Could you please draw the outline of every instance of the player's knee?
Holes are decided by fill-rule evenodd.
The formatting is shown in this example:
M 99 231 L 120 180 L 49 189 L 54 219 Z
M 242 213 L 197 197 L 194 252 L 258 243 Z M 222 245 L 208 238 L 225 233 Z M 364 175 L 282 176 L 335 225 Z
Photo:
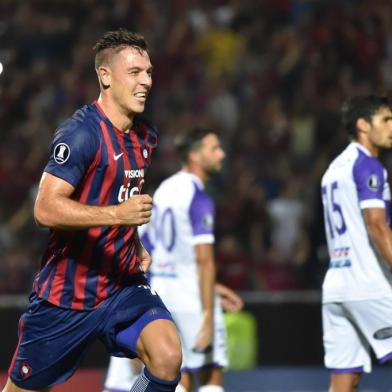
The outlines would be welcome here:
M 154 374 L 158 377 L 165 379 L 171 379 L 175 377 L 179 372 L 182 360 L 181 346 L 169 346 L 163 345 L 159 351 L 151 359 L 151 364 L 154 369 Z

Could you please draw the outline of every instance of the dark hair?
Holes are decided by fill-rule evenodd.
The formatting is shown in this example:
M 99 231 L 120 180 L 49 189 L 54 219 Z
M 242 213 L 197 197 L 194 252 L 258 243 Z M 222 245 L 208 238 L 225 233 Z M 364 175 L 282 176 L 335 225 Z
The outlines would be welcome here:
M 390 107 L 389 98 L 372 95 L 367 95 L 369 96 L 355 97 L 348 100 L 343 104 L 341 112 L 342 116 L 342 122 L 344 127 L 348 132 L 349 136 L 352 138 L 356 138 L 357 132 L 356 122 L 360 118 L 366 119 L 365 120 L 370 123 L 374 114 L 382 107 Z
M 175 140 L 175 146 L 181 162 L 186 162 L 188 158 L 190 152 L 197 149 L 201 146 L 203 140 L 207 135 L 211 134 L 215 134 L 217 133 L 210 128 L 196 127 L 184 133 L 178 134 Z
M 94 45 L 93 49 L 96 53 L 95 60 L 95 67 L 96 69 L 106 61 L 109 54 L 115 52 L 113 53 L 117 53 L 127 47 L 133 47 L 141 51 L 147 51 L 148 49 L 147 43 L 142 35 L 121 28 L 121 29 L 114 31 L 109 31 Z

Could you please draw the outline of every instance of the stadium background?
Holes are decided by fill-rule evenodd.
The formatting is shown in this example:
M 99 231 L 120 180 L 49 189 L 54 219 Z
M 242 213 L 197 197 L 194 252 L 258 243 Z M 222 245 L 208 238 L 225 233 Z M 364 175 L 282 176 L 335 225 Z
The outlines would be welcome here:
M 173 137 L 178 132 L 198 124 L 210 125 L 219 131 L 228 155 L 223 174 L 212 183 L 211 190 L 217 202 L 217 254 L 220 280 L 243 294 L 247 309 L 257 322 L 257 370 L 228 373 L 228 392 L 309 390 L 326 391 L 329 376 L 322 369 L 320 306 L 320 287 L 327 261 L 319 192 L 319 181 L 328 161 L 342 149 L 348 139 L 339 124 L 339 107 L 346 97 L 369 92 L 388 95 L 392 85 L 392 3 L 387 0 L 118 0 L 0 0 L 0 116 L 0 312 L 1 318 L 0 371 L 6 370 L 15 345 L 17 320 L 26 300 L 48 232 L 35 227 L 32 216 L 32 205 L 41 171 L 47 159 L 51 138 L 57 125 L 78 107 L 96 98 L 98 87 L 93 67 L 92 45 L 106 30 L 124 27 L 143 33 L 148 41 L 154 69 L 154 84 L 146 112 L 160 130 L 160 147 L 147 180 L 150 193 L 161 180 L 179 168 L 173 145 Z M 86 360 L 82 372 L 71 382 L 81 382 L 82 387 L 69 384 L 58 391 L 74 390 L 95 391 L 107 359 L 101 347 L 95 347 Z M 375 373 L 364 380 L 371 391 L 389 391 L 386 380 L 391 377 L 387 370 L 377 368 Z M 392 157 L 387 154 L 382 158 L 388 169 L 392 167 Z

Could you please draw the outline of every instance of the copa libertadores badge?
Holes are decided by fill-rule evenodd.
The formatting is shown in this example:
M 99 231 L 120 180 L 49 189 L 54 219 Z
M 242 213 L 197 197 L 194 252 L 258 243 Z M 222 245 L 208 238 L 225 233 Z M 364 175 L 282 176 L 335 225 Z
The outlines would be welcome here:
M 367 183 L 369 189 L 373 191 L 377 191 L 380 185 L 380 181 L 378 176 L 374 174 L 373 174 L 369 176 Z
M 62 164 L 66 162 L 68 160 L 70 153 L 70 149 L 68 145 L 64 143 L 60 143 L 56 145 L 54 149 L 54 159 L 58 164 Z

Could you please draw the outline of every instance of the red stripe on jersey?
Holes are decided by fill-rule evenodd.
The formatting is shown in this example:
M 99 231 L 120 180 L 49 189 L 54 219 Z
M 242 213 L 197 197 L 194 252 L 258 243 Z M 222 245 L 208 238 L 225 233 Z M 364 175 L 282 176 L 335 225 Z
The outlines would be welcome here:
M 88 240 L 82 255 L 84 262 L 79 262 L 76 268 L 74 282 L 74 295 L 71 307 L 74 309 L 83 309 L 83 300 L 85 297 L 85 289 L 87 281 L 87 273 L 89 269 L 89 264 L 91 261 L 91 252 L 94 243 L 101 233 L 102 229 L 100 226 L 96 228 L 92 228 L 88 230 Z M 107 181 L 103 180 L 98 204 L 101 206 L 108 205 L 112 186 L 113 184 L 111 180 Z M 104 121 L 100 121 L 100 126 L 105 142 L 107 148 L 108 160 L 112 159 L 113 155 L 115 155 L 115 151 L 113 147 L 107 127 Z M 112 164 L 108 164 L 105 174 L 105 179 L 116 179 L 117 163 L 115 160 Z M 100 290 L 101 294 L 104 298 L 106 295 Z
M 66 272 L 68 261 L 66 258 L 63 262 L 57 264 L 55 268 L 55 277 L 51 283 L 50 292 L 48 299 L 51 303 L 58 306 L 60 305 L 61 297 L 65 282 L 66 278 Z M 47 282 L 50 278 L 48 277 Z M 41 289 L 44 290 L 44 287 Z M 44 293 L 44 291 L 41 292 Z
M 91 237 L 98 237 L 99 233 L 95 234 L 93 230 L 97 228 L 88 229 L 88 239 L 81 255 L 82 262 L 79 262 L 76 267 L 74 283 L 74 299 L 72 303 L 72 308 L 82 310 L 83 308 L 83 301 L 80 301 L 80 298 L 84 298 L 84 289 L 88 267 L 83 264 L 83 260 L 89 260 L 91 255 L 92 247 Z M 55 277 L 51 285 L 50 293 L 48 299 L 52 304 L 60 305 L 63 290 L 66 279 L 66 271 L 68 262 L 66 258 L 63 263 L 59 263 L 56 269 Z M 78 200 L 82 203 L 87 203 L 89 192 L 91 188 L 91 185 L 94 179 L 93 171 L 101 159 L 101 145 L 100 145 L 93 161 L 90 165 L 86 173 L 85 180 L 80 187 L 81 193 Z M 42 295 L 49 280 L 49 276 L 41 290 Z M 79 281 L 79 276 L 83 276 L 83 280 Z M 83 287 L 79 287 L 81 283 Z
M 44 298 L 44 294 L 47 286 L 50 280 L 51 274 L 49 274 L 46 279 L 41 286 L 41 288 L 39 291 L 38 288 L 39 274 L 35 282 L 35 289 L 39 296 L 39 297 Z
M 101 298 L 106 297 L 107 286 L 109 281 L 108 277 L 108 273 L 110 269 L 110 264 L 112 261 L 114 254 L 114 246 L 110 246 L 105 253 L 104 251 L 104 256 L 101 270 L 98 277 L 97 292 L 96 304 L 98 304 Z M 125 139 L 124 141 L 125 133 L 114 132 L 117 141 L 120 146 L 120 149 L 123 154 L 122 159 L 124 166 L 124 170 L 131 170 L 132 166 L 130 161 L 129 154 L 125 145 Z M 123 272 L 124 268 L 125 254 L 126 248 L 124 245 L 118 256 L 118 266 L 119 272 Z M 134 229 L 130 227 L 126 229 L 127 231 L 123 237 L 123 242 L 125 245 L 132 236 Z M 113 229 L 108 237 L 108 239 L 112 245 L 112 243 L 110 240 L 118 234 L 119 227 Z M 118 275 L 121 276 L 121 273 Z
M 141 149 L 142 147 L 137 136 L 136 131 L 131 131 L 130 136 L 133 148 L 134 154 L 136 158 L 137 166 L 139 167 L 143 167 L 144 165 L 144 159 L 142 155 Z
M 116 153 L 112 144 L 108 128 L 104 121 L 100 121 L 100 125 L 107 149 L 108 153 L 108 160 L 113 159 L 114 164 L 108 164 L 107 169 L 105 173 L 105 178 L 114 179 L 116 178 L 117 168 L 117 161 L 113 157 Z M 109 181 L 103 181 L 101 193 L 99 199 L 99 205 L 108 205 L 111 191 L 113 183 Z
M 93 161 L 90 165 L 87 171 L 86 170 L 85 180 L 80 187 L 81 191 L 79 198 L 80 203 L 86 203 L 88 199 L 88 197 L 94 177 L 93 172 L 100 162 L 102 157 L 102 152 L 101 145 L 102 147 L 102 143 L 100 140 L 100 146 L 99 144 L 98 150 L 95 157 Z
M 72 301 L 72 309 L 79 310 L 83 310 L 84 306 L 85 288 L 86 283 L 87 279 L 87 275 L 89 268 L 89 263 L 85 262 L 91 260 L 93 247 L 95 242 L 100 235 L 102 230 L 101 227 L 96 227 L 88 229 L 88 238 L 85 246 L 79 258 L 79 261 L 76 268 L 74 284 L 74 297 Z
M 20 318 L 18 336 L 19 336 L 18 341 L 17 347 L 16 348 L 8 370 L 8 375 L 10 376 L 14 367 L 21 341 L 23 337 L 24 331 L 24 322 L 23 317 Z
M 115 250 L 114 243 L 111 239 L 115 238 L 118 232 L 118 227 L 112 227 L 107 236 L 105 245 L 103 245 L 103 260 L 101 270 L 97 278 L 96 299 L 96 306 L 100 303 L 101 299 L 106 298 L 107 294 L 108 274 Z M 115 179 L 117 171 L 117 162 L 113 157 L 116 153 L 110 137 L 109 131 L 105 122 L 101 121 L 100 125 L 108 152 L 108 160 L 113 159 L 115 164 L 109 165 L 105 176 L 105 178 L 107 174 L 109 178 Z M 106 205 L 109 203 L 110 191 L 113 184 L 110 182 L 104 182 L 102 191 L 100 195 L 99 202 L 100 205 Z
M 135 157 L 136 163 L 136 169 L 143 168 L 144 166 L 144 162 L 141 153 L 141 145 L 137 137 L 136 131 L 132 129 L 130 133 L 123 136 L 129 139 L 131 143 L 133 156 Z M 121 279 L 124 274 L 129 274 L 129 272 L 133 270 L 136 264 L 138 264 L 138 258 L 137 258 L 131 262 L 127 270 L 125 264 L 128 248 L 124 246 L 120 253 L 120 263 L 119 268 L 122 273 L 119 276 L 117 282 L 119 285 Z M 130 243 L 131 240 L 135 233 L 135 229 L 131 228 L 127 228 L 127 230 L 123 237 L 124 244 Z M 140 182 L 144 180 L 142 177 L 138 181 L 138 186 L 141 191 L 141 186 Z M 133 242 L 131 252 L 135 252 L 135 245 Z M 123 143 L 125 144 L 124 138 Z
M 117 226 L 111 229 L 106 239 L 106 243 L 103 247 L 103 259 L 102 266 L 97 278 L 97 286 L 96 293 L 95 306 L 98 306 L 102 299 L 107 297 L 107 286 L 109 281 L 108 276 L 110 269 L 111 263 L 113 262 L 114 250 L 115 252 L 114 243 L 112 240 L 114 238 L 118 235 L 119 227 Z
M 38 285 L 40 280 L 40 277 L 41 271 L 38 275 L 35 280 L 34 286 L 35 288 L 36 293 L 42 298 L 46 297 L 45 296 L 44 294 L 52 276 L 55 271 L 55 269 L 53 269 L 48 275 L 41 285 L 40 290 Z M 47 259 L 45 265 L 48 265 L 55 262 L 59 259 L 59 256 L 57 252 L 55 252 L 55 243 L 52 241 L 50 241 L 50 246 L 47 253 L 52 255 Z M 49 294 L 48 298 L 48 300 L 50 296 Z M 60 256 L 61 258 L 61 253 Z

